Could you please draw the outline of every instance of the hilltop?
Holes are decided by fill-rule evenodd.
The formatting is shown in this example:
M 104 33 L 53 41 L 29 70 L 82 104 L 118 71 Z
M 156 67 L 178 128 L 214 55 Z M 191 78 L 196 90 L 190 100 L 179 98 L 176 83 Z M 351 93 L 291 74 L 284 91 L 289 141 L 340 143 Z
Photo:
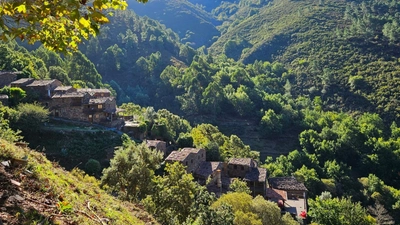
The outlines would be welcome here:
M 123 202 L 108 194 L 99 187 L 99 181 L 92 177 L 86 175 L 77 169 L 67 172 L 56 163 L 48 161 L 43 154 L 24 147 L 24 145 L 17 146 L 2 139 L 0 139 L 0 190 L 0 220 L 9 224 L 25 224 L 34 222 L 39 224 L 157 224 L 153 218 L 138 205 L 126 202 Z

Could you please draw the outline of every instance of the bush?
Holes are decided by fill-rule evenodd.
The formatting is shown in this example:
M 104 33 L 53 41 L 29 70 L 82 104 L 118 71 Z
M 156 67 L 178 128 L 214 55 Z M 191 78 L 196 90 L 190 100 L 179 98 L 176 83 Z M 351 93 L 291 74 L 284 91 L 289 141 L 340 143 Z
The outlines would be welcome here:
M 87 163 L 86 162 L 85 167 L 84 169 L 86 173 L 90 175 L 94 175 L 99 174 L 100 170 L 101 172 L 101 167 L 100 162 L 94 159 L 89 159 Z

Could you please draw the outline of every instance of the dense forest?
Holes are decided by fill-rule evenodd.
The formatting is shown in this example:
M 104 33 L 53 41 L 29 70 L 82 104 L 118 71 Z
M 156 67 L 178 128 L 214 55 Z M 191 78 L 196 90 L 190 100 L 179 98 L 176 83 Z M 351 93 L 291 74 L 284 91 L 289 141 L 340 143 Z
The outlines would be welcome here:
M 235 156 L 252 158 L 268 171 L 268 177 L 294 176 L 305 184 L 309 192 L 309 224 L 400 224 L 400 129 L 399 125 L 400 27 L 400 3 L 393 0 L 349 0 L 345 1 L 325 0 L 314 1 L 302 0 L 244 0 L 238 1 L 154 0 L 145 4 L 129 2 L 129 10 L 115 12 L 107 24 L 102 25 L 97 36 L 84 41 L 76 52 L 60 54 L 38 45 L 31 46 L 24 42 L 14 41 L 0 43 L 0 69 L 6 71 L 21 71 L 18 77 L 51 78 L 76 87 L 109 88 L 116 97 L 118 104 L 126 116 L 133 116 L 140 124 L 141 129 L 170 143 L 170 148 L 196 147 L 206 149 L 208 161 L 227 161 Z M 218 198 L 193 181 L 193 177 L 177 164 L 159 168 L 162 158 L 148 150 L 144 145 L 111 133 L 102 141 L 96 132 L 83 137 L 78 133 L 58 133 L 39 127 L 47 118 L 45 109 L 34 103 L 34 99 L 19 90 L 5 87 L 0 92 L 10 97 L 10 107 L 2 107 L 0 137 L 9 141 L 24 139 L 34 148 L 41 145 L 50 153 L 63 150 L 60 164 L 71 169 L 80 162 L 89 162 L 78 167 L 101 179 L 101 187 L 125 200 L 140 203 L 162 224 L 298 224 L 298 222 L 276 213 L 277 207 L 262 199 L 248 195 L 245 187 L 238 181 L 229 193 Z M 105 160 L 115 146 L 120 146 L 111 160 Z M 101 163 L 94 171 L 90 165 L 90 160 Z M 351 210 L 358 217 L 346 215 Z M 97 143 L 83 146 L 80 142 Z M 130 179 L 140 174 L 142 179 Z M 30 126 L 35 120 L 37 126 Z

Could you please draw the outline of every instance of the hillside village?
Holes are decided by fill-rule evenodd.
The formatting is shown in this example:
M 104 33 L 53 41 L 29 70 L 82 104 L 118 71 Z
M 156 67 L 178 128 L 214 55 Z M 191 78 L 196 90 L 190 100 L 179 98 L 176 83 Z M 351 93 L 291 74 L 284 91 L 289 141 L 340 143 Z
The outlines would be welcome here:
M 185 148 L 178 150 L 168 151 L 167 144 L 164 140 L 145 140 L 145 134 L 134 129 L 138 127 L 134 121 L 124 121 L 123 117 L 118 117 L 118 110 L 115 99 L 107 89 L 75 88 L 71 86 L 63 86 L 61 82 L 55 79 L 49 80 L 36 80 L 32 78 L 25 78 L 17 79 L 18 73 L 12 72 L 0 72 L 1 85 L 20 88 L 25 91 L 28 95 L 35 96 L 38 101 L 49 110 L 51 117 L 68 119 L 74 121 L 79 121 L 92 123 L 115 128 L 126 131 L 132 136 L 144 140 L 149 148 L 162 152 L 165 159 L 165 163 L 171 163 L 178 162 L 185 166 L 187 173 L 191 173 L 198 183 L 207 187 L 208 191 L 220 196 L 230 190 L 229 186 L 235 178 L 245 181 L 251 192 L 254 197 L 260 195 L 269 200 L 276 202 L 281 209 L 283 214 L 288 212 L 294 217 L 305 218 L 307 210 L 307 188 L 293 177 L 280 177 L 267 179 L 267 170 L 263 168 L 258 167 L 258 163 L 254 159 L 248 158 L 232 158 L 227 162 L 216 162 L 206 161 L 206 151 L 203 149 L 189 148 Z M 8 96 L 1 95 L 0 99 L 4 105 L 7 105 Z M 127 123 L 127 128 L 123 126 Z

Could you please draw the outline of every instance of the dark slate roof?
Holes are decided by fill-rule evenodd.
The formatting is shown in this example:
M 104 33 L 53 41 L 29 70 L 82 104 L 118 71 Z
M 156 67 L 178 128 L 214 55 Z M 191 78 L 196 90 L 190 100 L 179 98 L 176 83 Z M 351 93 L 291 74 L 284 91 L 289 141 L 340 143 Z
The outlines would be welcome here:
M 164 160 L 169 161 L 182 161 L 186 159 L 187 157 L 191 152 L 187 151 L 172 151 L 169 156 Z
M 237 165 L 242 165 L 252 167 L 256 166 L 255 165 L 255 163 L 253 159 L 249 158 L 233 158 L 231 159 L 230 159 L 228 164 Z
M 146 143 L 148 147 L 154 147 L 156 148 L 159 143 L 163 143 L 166 144 L 166 142 L 159 140 L 146 140 Z
M 245 181 L 252 181 L 265 182 L 266 180 L 267 174 L 267 170 L 265 168 L 261 168 L 257 167 L 258 168 L 250 168 L 252 169 L 248 172 L 246 174 L 244 178 Z
M 59 86 L 53 90 L 58 91 L 67 91 L 72 89 L 74 87 L 70 86 Z
M 55 94 L 51 97 L 55 99 L 58 98 L 83 98 L 84 96 L 84 94 L 82 93 L 70 92 L 72 93 L 63 93 Z
M 206 178 L 212 174 L 212 173 L 218 169 L 222 169 L 223 165 L 223 162 L 217 162 L 203 161 L 203 163 L 202 161 L 197 169 L 196 168 L 195 174 L 201 177 Z
M 84 88 L 77 89 L 77 92 L 79 92 L 86 93 L 84 92 L 91 93 L 111 93 L 111 91 L 107 89 L 97 89 L 85 88 Z
M 22 74 L 22 72 L 20 71 L 14 72 L 16 71 L 0 71 L 0 76 L 5 75 L 11 74 L 14 75 Z
M 52 80 L 36 80 L 31 83 L 32 84 L 27 85 L 27 87 L 33 87 L 46 86 L 51 84 L 55 82 L 56 81 L 58 80 L 54 79 Z
M 202 149 L 192 148 L 184 148 L 180 151 L 172 151 L 170 155 L 166 158 L 166 161 L 182 161 L 186 159 L 191 153 L 193 153 L 197 154 Z
M 33 83 L 34 79 L 32 78 L 23 78 L 19 79 L 15 81 L 11 82 L 11 84 L 24 84 L 28 82 L 31 82 L 32 81 Z
M 104 97 L 100 98 L 94 98 L 89 100 L 89 104 L 102 104 L 107 102 L 108 101 L 112 101 L 112 98 L 108 97 Z
M 291 191 L 307 191 L 307 189 L 304 184 L 304 183 L 297 181 L 298 180 L 294 177 L 293 176 L 289 177 L 281 177 L 269 178 L 268 180 L 269 186 L 275 189 Z

